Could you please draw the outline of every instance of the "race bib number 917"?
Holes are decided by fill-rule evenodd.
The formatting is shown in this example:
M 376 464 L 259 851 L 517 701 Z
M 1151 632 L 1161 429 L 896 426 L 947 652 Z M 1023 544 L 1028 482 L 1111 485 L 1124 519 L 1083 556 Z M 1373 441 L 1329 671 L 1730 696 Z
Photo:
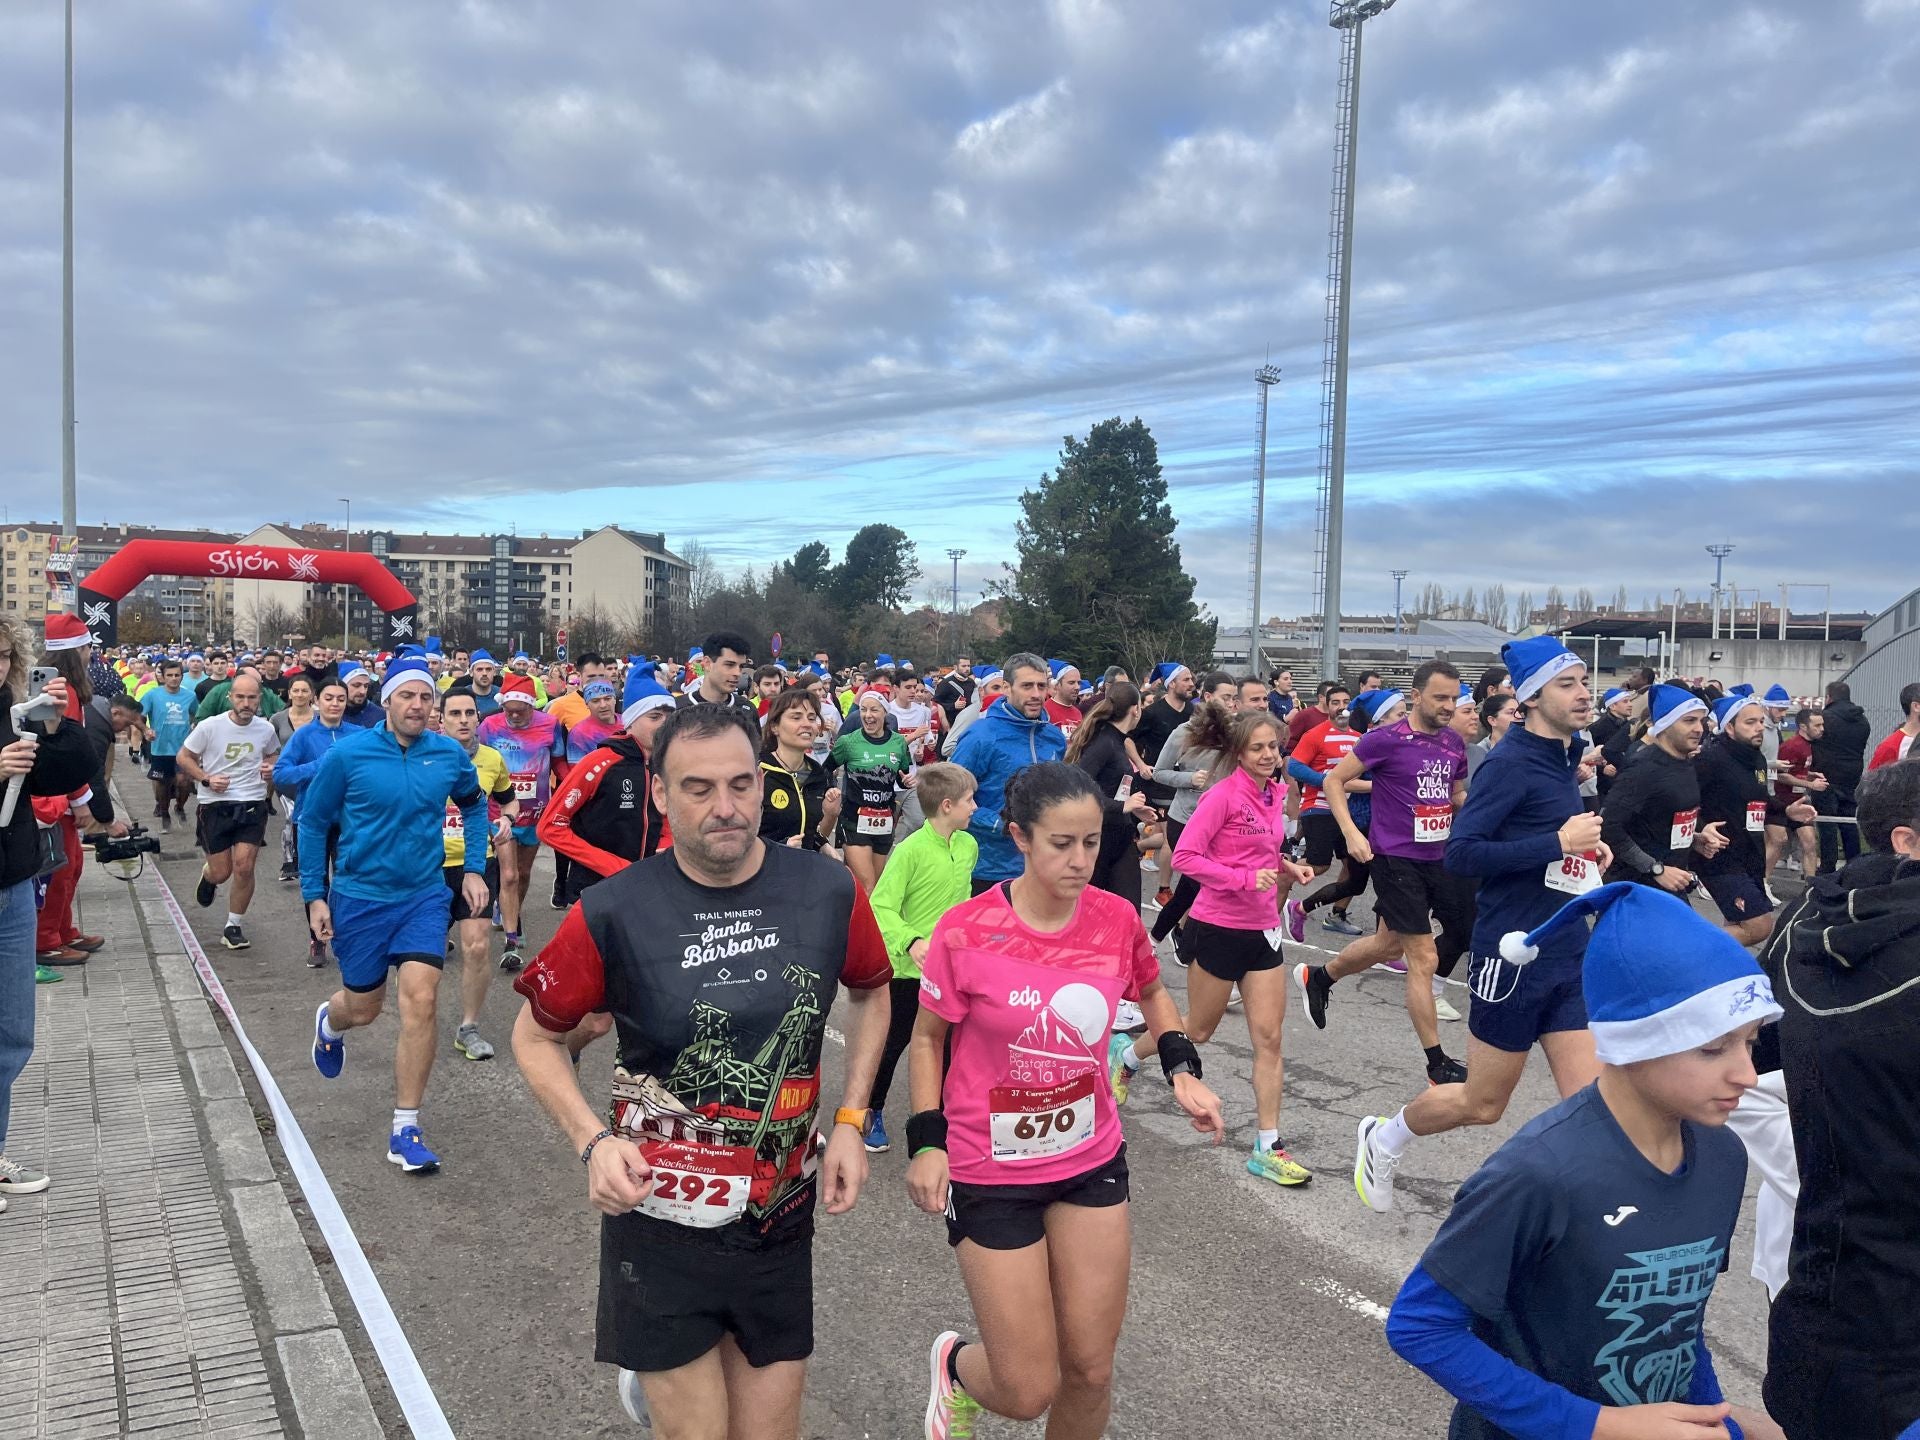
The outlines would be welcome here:
M 1699 812 L 1698 807 L 1674 814 L 1670 831 L 1669 850 L 1677 850 L 1691 848 L 1695 837 Z
M 745 1211 L 750 1193 L 753 1153 L 741 1147 L 717 1146 L 688 1141 L 644 1142 L 641 1147 L 652 1171 L 652 1191 L 635 1207 L 638 1212 L 692 1228 L 715 1228 L 738 1219 Z
M 1094 1074 L 1090 1072 L 1062 1084 L 1045 1088 L 994 1087 L 989 1094 L 990 1147 L 993 1160 L 1002 1162 L 1045 1158 L 1065 1154 L 1093 1140 L 1095 1132 Z

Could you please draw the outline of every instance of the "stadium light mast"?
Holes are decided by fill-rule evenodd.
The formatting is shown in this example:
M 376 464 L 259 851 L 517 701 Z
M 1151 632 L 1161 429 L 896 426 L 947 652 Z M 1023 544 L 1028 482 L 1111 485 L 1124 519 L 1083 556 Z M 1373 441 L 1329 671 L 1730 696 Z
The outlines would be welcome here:
M 1255 375 L 1259 398 L 1256 449 L 1256 478 L 1250 564 L 1250 593 L 1249 674 L 1260 675 L 1264 669 L 1261 637 L 1263 576 L 1264 501 L 1266 484 L 1268 417 L 1271 387 L 1279 382 L 1283 371 L 1267 363 Z
M 1411 571 L 1404 569 L 1396 569 L 1389 571 L 1395 583 L 1395 593 L 1394 612 L 1396 637 L 1402 633 L 1402 591 L 1403 583 Z
M 62 536 L 70 540 L 77 535 L 77 495 L 75 433 L 73 160 L 73 0 L 65 0 L 65 90 L 64 125 L 62 318 Z
M 1736 548 L 1732 543 L 1723 542 L 1708 545 L 1704 548 L 1715 560 L 1716 567 L 1713 588 L 1711 638 L 1719 638 L 1720 607 L 1722 594 L 1724 560 Z
M 1396 0 L 1331 0 L 1329 22 L 1342 36 L 1330 233 L 1322 415 L 1322 469 L 1317 577 L 1322 619 L 1321 680 L 1338 676 L 1350 314 L 1352 245 L 1362 29 L 1364 22 L 1386 12 Z
M 957 662 L 960 643 L 958 615 L 958 563 L 967 553 L 966 549 L 961 547 L 948 548 L 945 552 L 952 562 L 953 572 L 950 619 L 950 638 Z

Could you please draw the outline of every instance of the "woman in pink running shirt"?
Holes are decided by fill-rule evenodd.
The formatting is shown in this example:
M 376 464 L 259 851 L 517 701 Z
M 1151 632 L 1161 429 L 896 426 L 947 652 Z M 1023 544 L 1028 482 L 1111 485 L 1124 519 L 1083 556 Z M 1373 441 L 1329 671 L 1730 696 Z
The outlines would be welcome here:
M 1282 954 L 1281 903 L 1294 884 L 1310 882 L 1312 870 L 1285 857 L 1285 781 L 1280 772 L 1282 724 L 1264 708 L 1242 710 L 1230 728 L 1228 750 L 1234 769 L 1210 786 L 1182 831 L 1174 856 L 1175 869 L 1199 882 L 1201 890 L 1190 911 L 1187 926 L 1192 959 L 1188 972 L 1188 1033 L 1196 1043 L 1206 1043 L 1220 1023 L 1234 989 L 1239 988 L 1254 1054 L 1253 1081 L 1257 1113 L 1256 1143 L 1245 1165 L 1252 1175 L 1286 1187 L 1309 1183 L 1313 1175 L 1281 1146 L 1278 1132 L 1283 1086 L 1282 1032 L 1286 1005 L 1287 978 Z M 1115 1099 L 1124 1103 L 1133 1073 L 1156 1046 L 1150 1038 L 1131 1043 L 1116 1034 L 1110 1045 L 1109 1074 Z
M 1197 1050 L 1178 1030 L 1178 1009 L 1160 983 L 1157 961 L 1134 904 L 1089 886 L 1100 850 L 1105 798 L 1085 772 L 1058 761 L 1022 770 L 1008 786 L 1002 815 L 1026 865 L 1023 874 L 949 910 L 934 929 L 922 970 L 920 1012 L 910 1049 L 909 1192 L 923 1212 L 944 1215 L 980 1332 L 976 1343 L 944 1331 L 932 1344 L 925 1435 L 933 1440 L 969 1434 L 980 1411 L 1029 1420 L 1052 1410 L 1047 1433 L 1056 1440 L 1098 1440 L 1109 1418 L 1112 1363 L 1125 1310 L 1131 1243 L 1125 1146 L 1104 1066 L 1106 1043 L 1121 998 L 1138 1003 L 1157 1041 L 1176 1102 L 1217 1144 L 1225 1133 L 1219 1101 L 1201 1081 Z

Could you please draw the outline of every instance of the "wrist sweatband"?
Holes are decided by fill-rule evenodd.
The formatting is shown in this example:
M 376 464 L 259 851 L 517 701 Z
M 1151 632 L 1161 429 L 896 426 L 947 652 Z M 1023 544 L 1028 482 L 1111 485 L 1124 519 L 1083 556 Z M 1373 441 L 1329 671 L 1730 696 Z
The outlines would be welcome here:
M 1196 1079 L 1202 1078 L 1201 1058 L 1197 1048 L 1184 1032 L 1168 1031 L 1157 1037 L 1157 1050 L 1167 1080 L 1170 1084 L 1177 1073 L 1190 1073 Z
M 937 1109 L 913 1113 L 907 1120 L 907 1132 L 909 1158 L 916 1156 L 924 1149 L 946 1150 L 948 1139 L 948 1123 L 943 1111 Z

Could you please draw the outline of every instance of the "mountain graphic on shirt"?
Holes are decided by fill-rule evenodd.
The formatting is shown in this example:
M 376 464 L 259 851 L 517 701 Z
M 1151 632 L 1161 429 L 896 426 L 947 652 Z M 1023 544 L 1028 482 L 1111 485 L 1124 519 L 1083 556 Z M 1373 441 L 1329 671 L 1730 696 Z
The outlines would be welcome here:
M 1050 1086 L 1075 1078 L 1094 1066 L 1095 1062 L 1078 1028 L 1064 1020 L 1049 1006 L 1039 1009 L 1030 1025 L 1009 1047 L 1008 1083 L 1023 1086 Z

